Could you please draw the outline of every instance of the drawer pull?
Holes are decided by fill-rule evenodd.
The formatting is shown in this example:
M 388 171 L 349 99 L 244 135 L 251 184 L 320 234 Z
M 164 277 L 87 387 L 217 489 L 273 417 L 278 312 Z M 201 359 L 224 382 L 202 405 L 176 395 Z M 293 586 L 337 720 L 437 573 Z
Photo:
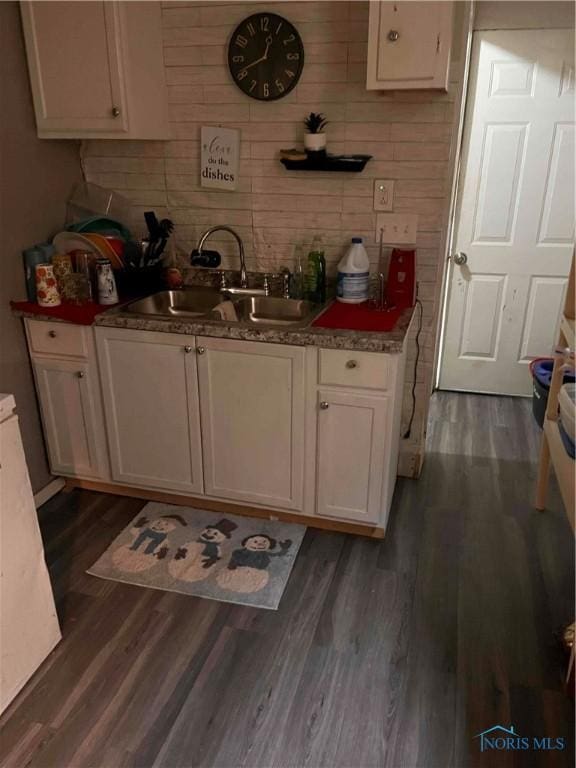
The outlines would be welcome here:
M 321 410 L 327 410 L 329 407 L 329 403 L 326 401 L 321 401 L 319 405 Z
M 346 363 L 346 368 L 351 369 L 357 368 L 358 366 L 358 364 L 356 360 L 348 360 Z
M 55 331 L 54 330 L 50 330 L 48 333 L 48 336 L 51 338 L 56 338 L 57 335 Z
M 78 371 L 76 375 L 78 379 L 79 378 L 80 379 L 84 378 L 84 374 L 85 375 L 83 371 Z

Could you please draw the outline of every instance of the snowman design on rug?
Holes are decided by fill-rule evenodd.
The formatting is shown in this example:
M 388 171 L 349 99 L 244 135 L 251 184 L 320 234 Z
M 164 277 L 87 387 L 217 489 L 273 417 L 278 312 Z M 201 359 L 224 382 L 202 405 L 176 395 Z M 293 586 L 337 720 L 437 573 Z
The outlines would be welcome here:
M 134 573 L 148 570 L 166 557 L 169 551 L 169 534 L 179 526 L 187 526 L 187 522 L 179 514 L 167 514 L 150 521 L 144 516 L 137 520 L 132 529 L 133 541 L 120 547 L 113 552 L 112 559 L 115 566 L 118 570 Z
M 236 523 L 224 518 L 214 525 L 207 525 L 196 540 L 188 543 L 178 549 L 174 557 L 168 564 L 168 571 L 174 578 L 188 582 L 202 581 L 208 577 L 213 571 L 214 566 L 222 559 L 222 546 L 225 541 L 230 538 L 231 534 L 237 527 Z
M 226 569 L 221 571 L 217 577 L 217 583 L 223 589 L 241 593 L 251 593 L 259 591 L 265 587 L 269 581 L 268 569 L 273 557 L 280 557 L 286 555 L 292 543 L 290 539 L 280 542 L 278 551 L 271 551 L 276 549 L 277 544 L 276 540 L 266 534 L 261 533 L 246 537 L 241 543 L 242 548 L 234 550 Z

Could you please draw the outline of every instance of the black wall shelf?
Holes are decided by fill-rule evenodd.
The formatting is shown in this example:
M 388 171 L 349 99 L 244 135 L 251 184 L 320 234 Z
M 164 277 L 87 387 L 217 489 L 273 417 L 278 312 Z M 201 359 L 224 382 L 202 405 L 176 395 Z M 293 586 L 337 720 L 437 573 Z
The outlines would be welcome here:
M 285 166 L 287 170 L 296 171 L 348 172 L 361 172 L 372 157 L 371 155 L 338 155 L 322 154 L 318 153 L 318 157 L 311 153 L 304 159 L 295 159 L 281 158 L 280 162 Z

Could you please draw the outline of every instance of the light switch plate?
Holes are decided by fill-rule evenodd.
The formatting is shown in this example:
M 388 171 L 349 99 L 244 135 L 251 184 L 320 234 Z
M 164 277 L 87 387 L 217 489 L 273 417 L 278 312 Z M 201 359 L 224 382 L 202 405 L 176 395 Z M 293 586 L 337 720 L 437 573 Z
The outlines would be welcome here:
M 373 206 L 375 211 L 393 211 L 394 180 L 385 180 L 377 179 L 374 183 L 374 191 Z
M 383 244 L 415 244 L 416 240 L 418 218 L 418 214 L 397 214 L 383 213 L 376 216 L 376 243 L 380 242 L 381 232 Z

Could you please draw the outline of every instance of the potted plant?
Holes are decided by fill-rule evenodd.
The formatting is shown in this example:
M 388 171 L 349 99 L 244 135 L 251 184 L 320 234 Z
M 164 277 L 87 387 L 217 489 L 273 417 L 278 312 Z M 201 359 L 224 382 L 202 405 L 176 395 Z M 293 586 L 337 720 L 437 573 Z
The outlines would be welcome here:
M 304 145 L 307 152 L 326 152 L 326 135 L 324 129 L 328 122 L 321 113 L 311 113 L 304 121 L 307 131 L 304 136 Z

